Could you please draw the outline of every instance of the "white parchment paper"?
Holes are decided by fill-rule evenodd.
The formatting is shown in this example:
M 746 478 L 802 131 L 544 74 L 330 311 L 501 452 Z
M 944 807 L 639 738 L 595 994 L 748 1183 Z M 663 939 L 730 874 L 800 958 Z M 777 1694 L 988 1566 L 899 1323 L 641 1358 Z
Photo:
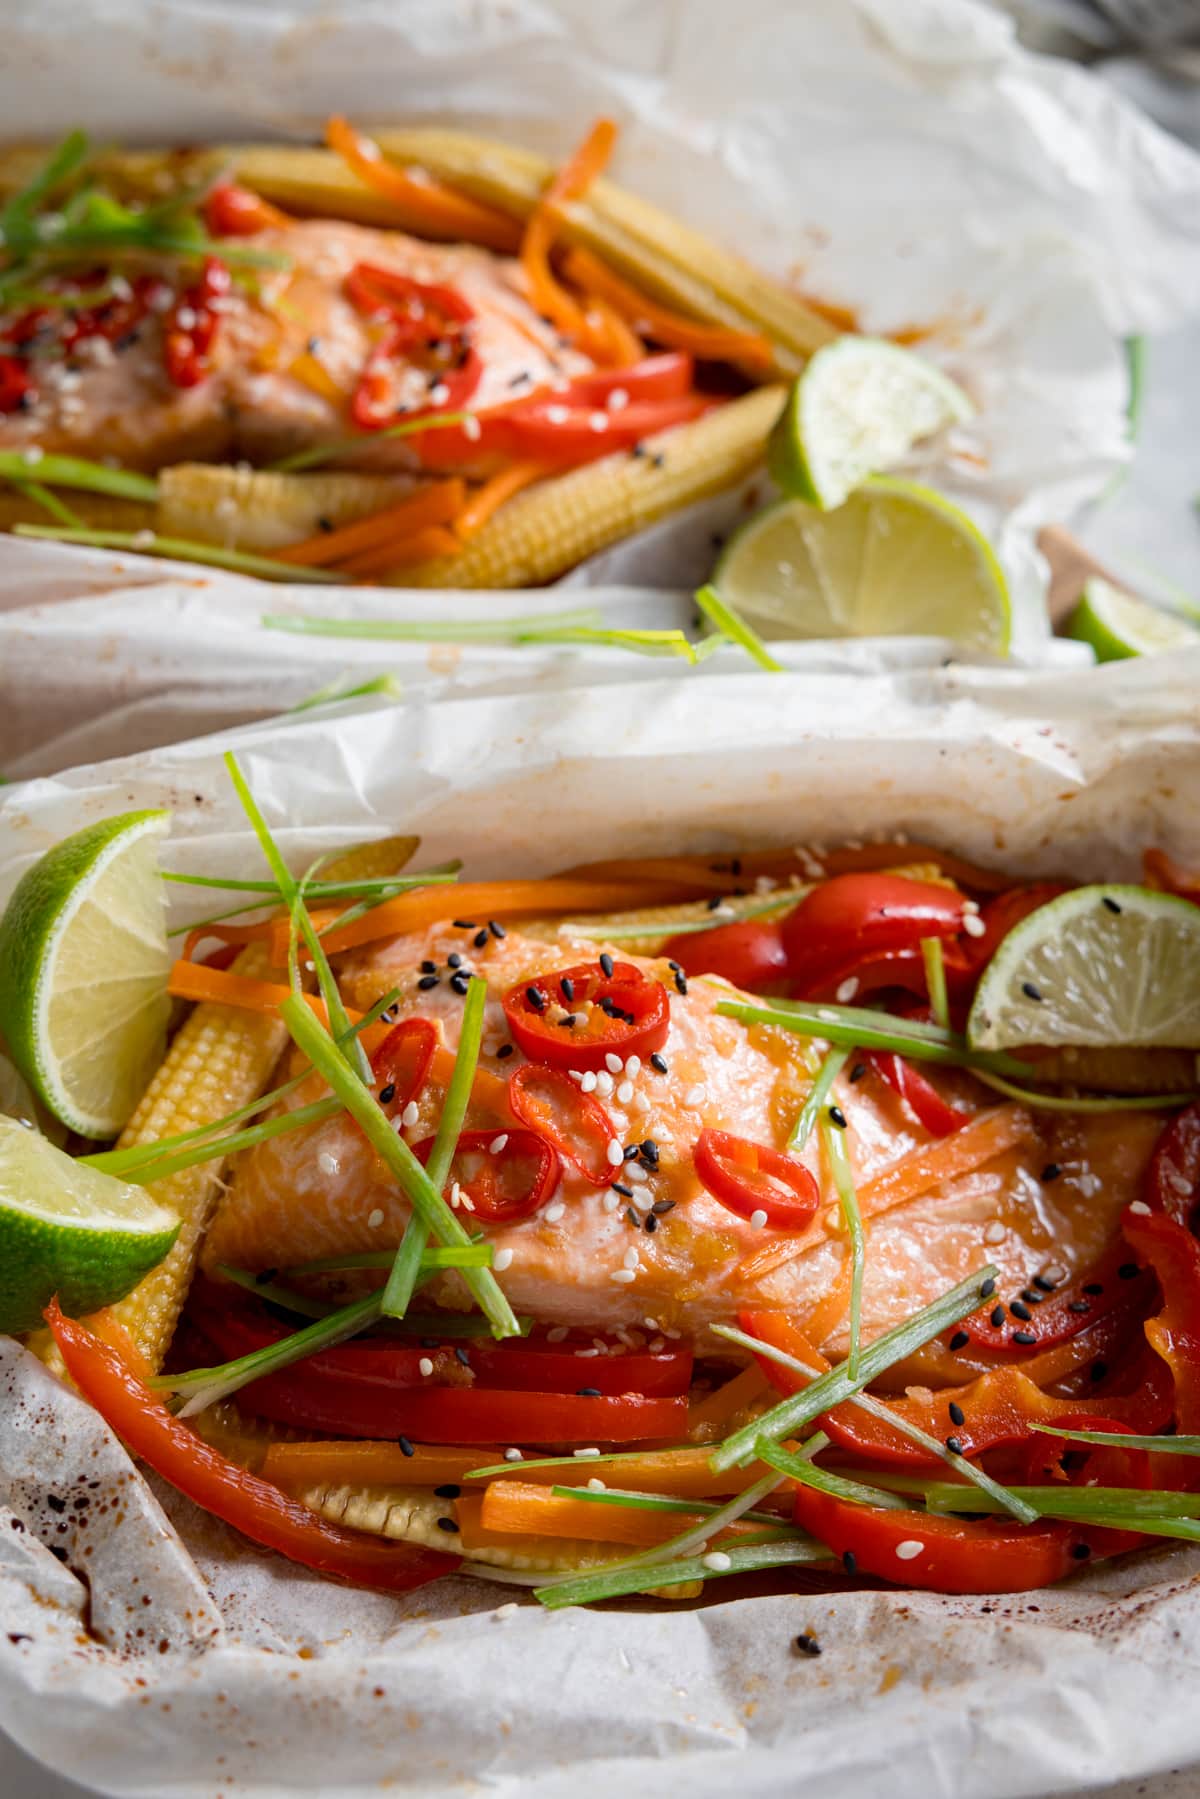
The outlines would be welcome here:
M 1021 52 L 1006 19 L 977 0 L 621 0 L 255 0 L 162 0 L 150 10 L 133 0 L 38 0 L 37 7 L 10 8 L 0 54 L 5 81 L 4 137 L 47 137 L 82 122 L 101 140 L 153 141 L 270 136 L 311 138 L 332 108 L 362 120 L 449 119 L 561 153 L 600 110 L 622 121 L 618 176 L 802 288 L 856 308 L 866 330 L 932 323 L 928 351 L 970 387 L 979 417 L 912 465 L 973 512 L 998 543 L 1013 587 L 1017 654 L 1036 656 L 1048 635 L 1033 533 L 1044 519 L 1066 519 L 1126 461 L 1124 334 L 1164 328 L 1200 306 L 1200 160 L 1077 69 Z M 176 607 L 179 586 L 144 558 L 32 549 L 0 542 L 0 721 L 14 714 L 27 674 L 13 645 L 25 608 L 119 589 L 150 616 Z M 708 572 L 712 535 L 736 516 L 737 501 L 699 509 L 599 558 L 579 577 L 592 584 L 684 589 Z M 227 603 L 254 615 L 277 606 L 281 592 L 207 574 L 193 585 L 192 622 L 217 624 Z M 278 648 L 275 639 L 225 668 L 230 719 L 264 709 L 259 664 Z M 107 703 L 138 706 L 144 727 L 171 685 L 149 657 L 120 673 L 125 689 Z M 285 604 L 328 611 L 338 596 L 297 589 Z M 0 768 L 38 745 L 7 736 L 0 722 Z M 531 677 L 558 680 L 559 659 L 530 657 Z M 43 744 L 74 723 L 43 707 Z M 330 644 L 323 665 L 336 674 L 346 659 Z M 177 660 L 188 663 L 190 642 L 181 630 Z M 299 697 L 282 677 L 279 705 Z
M 108 1792 L 165 1799 L 491 1792 L 569 1799 L 585 1783 L 640 1799 L 675 1791 L 789 1796 L 810 1779 L 833 1798 L 964 1799 L 1046 1794 L 1200 1757 L 1194 1686 L 1200 1663 L 1200 1553 L 1156 1550 L 1017 1600 L 936 1599 L 886 1592 L 744 1596 L 716 1585 L 702 1607 L 492 1615 L 512 1592 L 455 1580 L 401 1601 L 344 1592 L 260 1553 L 165 1492 L 156 1499 L 97 1421 L 20 1349 L 0 1346 L 0 1724 L 36 1755 Z M 904 672 L 731 675 L 707 683 L 702 717 L 678 679 L 499 697 L 470 693 L 332 717 L 306 713 L 0 791 L 0 902 L 23 866 L 62 834 L 118 808 L 171 806 L 170 865 L 226 873 L 259 865 L 219 759 L 232 746 L 293 865 L 367 835 L 418 829 L 429 856 L 464 855 L 468 874 L 543 871 L 588 855 L 836 840 L 903 829 L 1016 871 L 1131 874 L 1146 843 L 1200 858 L 1200 652 L 1076 673 L 916 667 Z M 820 1636 L 820 1660 L 794 1659 L 789 1642 L 800 1629 Z

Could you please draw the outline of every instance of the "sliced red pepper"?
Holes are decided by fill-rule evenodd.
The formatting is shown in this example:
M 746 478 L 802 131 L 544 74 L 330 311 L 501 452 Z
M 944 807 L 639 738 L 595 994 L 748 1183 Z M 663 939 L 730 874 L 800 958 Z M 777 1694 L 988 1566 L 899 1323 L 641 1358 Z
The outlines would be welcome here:
M 898 1094 L 924 1128 L 939 1139 L 953 1133 L 967 1123 L 970 1115 L 945 1101 L 930 1081 L 902 1057 L 892 1052 L 874 1051 L 867 1054 L 866 1059 Z
M 634 364 L 616 368 L 599 370 L 571 379 L 565 396 L 571 405 L 605 405 L 615 396 L 625 395 L 625 404 L 682 398 L 693 390 L 694 358 L 686 352 L 672 351 L 648 356 Z M 618 412 L 622 407 L 609 407 Z
M 200 280 L 185 290 L 168 319 L 164 335 L 163 350 L 166 372 L 173 385 L 186 389 L 197 385 L 211 373 L 210 355 L 217 336 L 219 315 L 212 304 L 230 292 L 232 282 L 228 267 L 215 256 L 207 256 Z
M 529 1063 L 517 1070 L 509 1081 L 509 1104 L 514 1115 L 534 1133 L 551 1143 L 590 1183 L 598 1187 L 611 1185 L 621 1164 L 609 1162 L 608 1147 L 619 1139 L 606 1109 L 560 1070 Z
M 719 1130 L 704 1129 L 693 1150 L 695 1173 L 707 1191 L 741 1218 L 751 1219 L 760 1211 L 771 1228 L 798 1232 L 808 1227 L 820 1203 L 820 1190 L 810 1169 L 783 1152 Z
M 356 1380 L 312 1386 L 273 1376 L 240 1391 L 239 1400 L 261 1416 L 312 1431 L 386 1440 L 403 1434 L 415 1442 L 446 1444 L 592 1445 L 682 1438 L 687 1424 L 687 1396 L 650 1398 L 637 1395 L 587 1396 L 499 1389 L 435 1387 L 369 1390 Z
M 1174 1115 L 1160 1134 L 1145 1174 L 1142 1194 L 1143 1202 L 1188 1230 L 1194 1230 L 1197 1212 L 1200 1208 L 1200 1102 L 1195 1102 Z
M 389 1542 L 330 1524 L 274 1486 L 234 1464 L 176 1419 L 113 1349 L 80 1323 L 66 1319 L 54 1300 L 45 1315 L 73 1382 L 132 1452 L 189 1499 L 256 1542 L 314 1570 L 354 1584 L 392 1592 L 408 1591 L 459 1567 L 461 1558 Z
M 717 926 L 707 931 L 683 934 L 672 938 L 661 948 L 660 954 L 679 963 L 687 975 L 715 974 L 743 991 L 757 992 L 781 982 L 787 973 L 787 958 L 780 924 L 746 921 Z
M 504 1010 L 512 1037 L 528 1060 L 560 1069 L 604 1070 L 608 1055 L 647 1057 L 666 1042 L 670 1024 L 670 1006 L 665 986 L 630 963 L 610 963 L 611 973 L 596 962 L 577 965 L 512 987 L 503 999 Z
M 486 1223 L 512 1222 L 535 1214 L 549 1200 L 561 1178 L 561 1161 L 555 1149 L 542 1137 L 528 1130 L 494 1130 L 460 1132 L 447 1185 L 458 1184 L 471 1202 L 473 1218 Z M 413 1154 L 425 1165 L 437 1139 L 432 1136 L 413 1146 Z
M 1200 1433 L 1200 1246 L 1190 1231 L 1167 1214 L 1139 1214 L 1127 1209 L 1122 1220 L 1123 1233 L 1133 1252 L 1150 1265 L 1158 1279 L 1163 1298 L 1163 1309 L 1144 1325 L 1146 1339 L 1171 1370 L 1175 1388 L 1175 1420 L 1178 1431 L 1185 1434 Z
M 635 446 L 645 439 L 701 416 L 714 402 L 696 394 L 655 401 L 635 402 L 618 411 L 587 405 L 571 405 L 570 394 L 533 398 L 476 415 L 477 432 L 470 435 L 461 427 L 438 428 L 413 440 L 425 467 L 432 469 L 454 468 L 490 456 L 533 461 L 554 469 L 574 467 Z
M 420 282 L 400 272 L 361 262 L 345 278 L 346 295 L 364 314 L 386 320 L 386 329 L 369 354 L 351 404 L 352 417 L 361 430 L 379 430 L 395 422 L 397 410 L 394 400 L 392 365 L 402 355 L 428 371 L 442 391 L 436 405 L 404 415 L 410 421 L 462 408 L 479 385 L 484 364 L 469 339 L 476 311 L 459 292 L 446 285 Z
M 5 414 L 26 410 L 36 402 L 37 392 L 26 364 L 21 358 L 9 355 L 0 355 L 0 413 Z
M 1094 1268 L 1047 1292 L 1033 1283 L 1016 1294 L 995 1292 L 958 1327 L 968 1332 L 973 1352 L 1022 1359 L 1068 1341 L 1113 1311 L 1139 1305 L 1142 1316 L 1153 1293 L 1150 1281 L 1132 1264 L 1127 1250 L 1120 1243 L 1108 1251 Z
M 794 1520 L 838 1555 L 848 1570 L 921 1590 L 957 1594 L 982 1594 L 1026 1591 L 1053 1584 L 1091 1556 L 1096 1532 L 1053 1521 L 1023 1526 L 1000 1518 L 976 1520 L 859 1505 L 809 1487 L 797 1486 L 794 1502 Z
M 380 1090 L 380 1103 L 389 1116 L 399 1115 L 423 1090 L 438 1044 L 437 1030 L 429 1019 L 411 1017 L 400 1021 L 383 1040 L 372 1059 L 372 1072 Z
M 204 202 L 203 213 L 207 230 L 214 237 L 247 237 L 285 222 L 284 215 L 257 193 L 230 182 L 221 182 L 213 187 Z
M 964 897 L 953 888 L 881 873 L 853 873 L 833 877 L 815 886 L 783 921 L 782 930 L 792 981 L 804 992 L 848 978 L 848 974 L 896 953 L 919 957 L 921 939 L 933 937 L 945 942 L 957 937 L 963 926 Z

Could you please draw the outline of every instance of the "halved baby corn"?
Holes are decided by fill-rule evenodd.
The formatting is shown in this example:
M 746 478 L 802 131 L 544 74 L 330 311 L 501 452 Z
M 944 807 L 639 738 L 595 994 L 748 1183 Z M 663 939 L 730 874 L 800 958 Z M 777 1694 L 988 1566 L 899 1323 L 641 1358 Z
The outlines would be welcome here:
M 327 528 L 337 528 L 390 507 L 420 486 L 422 478 L 409 474 L 387 475 L 344 472 L 282 473 L 239 465 L 184 463 L 165 468 L 160 475 L 155 527 L 162 536 L 202 541 L 267 554 L 292 546 Z

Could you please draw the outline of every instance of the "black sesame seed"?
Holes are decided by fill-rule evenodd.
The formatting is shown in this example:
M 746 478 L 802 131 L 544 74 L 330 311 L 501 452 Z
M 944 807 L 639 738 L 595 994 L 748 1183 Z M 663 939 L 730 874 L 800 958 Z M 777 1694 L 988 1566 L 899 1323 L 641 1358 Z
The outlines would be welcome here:
M 635 1228 L 640 1228 L 641 1221 L 639 1215 L 631 1204 L 626 1208 L 625 1215 L 627 1222 Z
M 948 1407 L 949 1414 L 952 1424 L 959 1427 L 965 1424 L 965 1414 L 961 1406 L 956 1402 L 951 1401 Z
M 681 964 L 677 961 L 672 959 L 668 959 L 668 967 L 675 973 L 681 972 Z
M 614 1181 L 611 1185 L 612 1190 L 629 1199 L 633 1199 L 633 1189 L 623 1183 Z
M 453 924 L 454 928 L 464 930 L 475 930 L 476 926 L 475 921 L 469 921 L 461 919 L 454 919 Z
M 661 1199 L 654 1202 L 651 1208 L 653 1214 L 660 1217 L 664 1215 L 674 1208 L 677 1202 L 670 1199 Z
M 1086 1284 L 1083 1289 L 1083 1293 L 1095 1296 L 1103 1293 L 1103 1284 L 1098 1282 L 1091 1282 Z
M 426 991 L 430 990 L 439 984 L 439 978 L 437 974 L 429 974 L 421 977 L 418 981 L 417 985 L 419 990 Z
M 458 995 L 465 995 L 472 977 L 466 971 L 456 971 L 450 978 L 449 985 Z
M 279 1272 L 278 1267 L 271 1267 L 258 1272 L 255 1276 L 255 1284 L 260 1286 L 269 1284 L 274 1281 Z
M 1048 1294 L 1054 1291 L 1056 1282 L 1046 1277 L 1045 1275 L 1039 1274 L 1034 1277 L 1033 1284 L 1038 1289 L 1044 1294 Z
M 828 1114 L 831 1121 L 836 1127 L 843 1130 L 847 1128 L 847 1121 L 844 1113 L 838 1105 L 830 1105 L 828 1109 Z
M 1046 1163 L 1041 1173 L 1041 1180 L 1044 1184 L 1058 1179 L 1062 1172 L 1061 1165 L 1054 1162 Z
M 578 1014 L 574 1013 L 567 1013 L 563 1018 L 558 1021 L 561 1028 L 568 1029 L 573 1029 L 578 1021 Z
M 456 1345 L 454 1352 L 456 1359 L 464 1366 L 469 1368 L 471 1366 L 468 1352 L 464 1346 Z
M 476 933 L 473 939 L 473 946 L 477 949 L 483 949 L 488 945 L 489 939 L 489 935 L 487 929 L 482 929 Z
M 656 1052 L 651 1054 L 650 1061 L 651 1065 L 658 1072 L 665 1075 L 668 1071 L 668 1065 L 665 1058 L 660 1054 Z
M 1014 1316 L 1024 1322 L 1030 1322 L 1032 1315 L 1029 1307 L 1020 1300 L 1010 1301 L 1010 1310 Z
M 614 964 L 612 956 L 607 952 L 602 952 L 599 958 L 599 963 L 603 973 L 606 978 L 612 978 L 614 970 Z
M 1021 989 L 1025 996 L 1032 1001 L 1040 1003 L 1043 997 L 1038 988 L 1031 981 L 1024 981 L 1021 985 Z
M 1082 1561 L 1088 1559 L 1092 1553 L 1090 1547 L 1087 1543 L 1081 1542 L 1074 1545 L 1071 1550 L 1071 1554 L 1074 1559 Z
M 455 1520 L 448 1517 L 439 1517 L 436 1522 L 438 1528 L 447 1533 L 458 1534 L 459 1530 L 459 1526 Z
M 658 1219 L 652 1209 L 644 1221 L 644 1230 L 648 1233 L 654 1233 L 658 1227 Z
M 723 896 L 718 894 L 711 897 L 706 901 L 706 909 L 712 912 L 717 911 L 723 903 Z
M 1013 1333 L 1012 1341 L 1016 1344 L 1023 1346 L 1031 1346 L 1036 1344 L 1037 1340 L 1035 1333 L 1028 1331 L 1021 1330 Z
M 505 1059 L 514 1053 L 514 1046 L 510 1043 L 506 1043 L 499 1046 L 495 1053 L 497 1059 Z
M 847 1549 L 842 1556 L 842 1560 L 844 1568 L 847 1573 L 852 1575 L 857 1572 L 857 1561 L 853 1552 Z
M 979 1294 L 980 1298 L 985 1300 L 993 1296 L 996 1290 L 996 1282 L 995 1278 L 989 1277 L 980 1285 Z
M 1044 1303 L 1046 1296 L 1044 1292 L 1040 1292 L 1030 1288 L 1022 1289 L 1021 1297 L 1028 1305 L 1039 1305 Z
M 1083 1315 L 1089 1313 L 1091 1308 L 1086 1299 L 1077 1299 L 1069 1302 L 1068 1310 L 1074 1314 Z
M 409 1439 L 406 1436 L 402 1435 L 397 1438 L 398 1446 L 405 1457 L 412 1457 L 415 1453 L 414 1447 Z
M 309 355 L 316 355 L 320 349 L 320 338 L 315 335 L 310 335 L 306 342 L 306 350 Z
M 573 1002 L 574 998 L 574 985 L 571 979 L 567 975 L 560 978 L 560 989 L 565 1000 L 569 1003 Z
M 858 1062 L 852 1068 L 849 1075 L 849 1081 L 854 1084 L 863 1077 L 867 1071 L 867 1064 L 864 1062 Z
M 1097 1360 L 1092 1366 L 1090 1370 L 1090 1377 L 1093 1381 L 1098 1382 L 1102 1380 L 1107 1376 L 1108 1370 L 1107 1364 L 1102 1360 Z
M 640 1154 L 640 1145 L 636 1144 L 630 1144 L 623 1147 L 623 1161 L 630 1161 L 636 1160 Z
M 963 1446 L 961 1440 L 957 1437 L 952 1435 L 945 1438 L 945 1446 L 947 1450 L 956 1455 L 962 1455 L 963 1451 Z
M 1116 915 L 1120 915 L 1122 911 L 1120 904 L 1108 896 L 1102 896 L 1102 903 L 1110 912 Z
M 811 1658 L 819 1657 L 822 1653 L 821 1645 L 814 1637 L 806 1633 L 800 1633 L 794 1640 L 793 1646 L 797 1654 Z
M 1005 1319 L 1005 1310 L 1003 1305 L 997 1305 L 990 1315 L 990 1321 L 994 1328 L 999 1328 L 1003 1326 Z
M 427 1336 L 419 1338 L 419 1343 L 422 1348 L 439 1350 L 441 1347 L 441 1340 L 435 1336 Z
M 593 1387 L 585 1387 L 576 1390 L 576 1395 L 582 1397 L 597 1397 L 601 1396 L 600 1390 Z
M 462 964 L 463 959 L 461 954 L 457 952 L 452 952 L 447 958 L 447 965 L 452 969 L 458 969 Z
M 420 967 L 420 972 L 425 973 L 437 973 L 437 965 L 431 960 L 426 959 L 421 962 Z
M 435 1496 L 447 1499 L 454 1499 L 460 1496 L 462 1490 L 459 1485 L 452 1483 L 447 1483 L 437 1486 L 434 1490 Z
M 970 1340 L 969 1335 L 966 1331 L 958 1329 L 950 1339 L 949 1344 L 949 1348 L 952 1352 L 960 1350 L 968 1345 Z
M 688 983 L 686 977 L 682 972 L 676 971 L 674 977 L 674 982 L 677 992 L 682 996 L 686 996 L 688 992 Z
M 389 1082 L 379 1090 L 379 1102 L 385 1105 L 389 1103 L 394 1099 L 396 1090 L 394 1083 Z
M 495 939 L 500 940 L 506 938 L 506 928 L 496 920 L 489 920 L 487 928 Z
M 531 986 L 526 989 L 525 997 L 530 1006 L 539 1014 L 545 1011 L 547 1004 L 546 996 L 536 986 Z
M 1138 1265 L 1133 1263 L 1124 1263 L 1118 1269 L 1118 1277 L 1122 1280 L 1130 1280 L 1136 1278 L 1140 1272 Z

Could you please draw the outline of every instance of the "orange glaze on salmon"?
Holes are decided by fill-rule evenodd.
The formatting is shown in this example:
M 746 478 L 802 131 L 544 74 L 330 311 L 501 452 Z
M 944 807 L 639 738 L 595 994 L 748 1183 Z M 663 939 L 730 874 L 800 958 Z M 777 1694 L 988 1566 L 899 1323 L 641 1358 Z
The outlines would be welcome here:
M 831 1180 L 822 1179 L 823 1207 L 803 1238 L 803 1252 L 763 1275 L 741 1266 L 752 1253 L 788 1239 L 733 1214 L 699 1184 L 692 1165 L 692 1146 L 706 1125 L 783 1149 L 809 1084 L 801 1058 L 802 1040 L 716 1014 L 724 984 L 693 979 L 686 997 L 675 993 L 666 964 L 616 951 L 668 985 L 671 1013 L 665 1076 L 646 1064 L 632 1075 L 601 1076 L 597 1091 L 624 1145 L 651 1137 L 659 1148 L 659 1169 L 613 1171 L 632 1188 L 639 1221 L 656 1199 L 675 1202 L 652 1235 L 627 1217 L 628 1199 L 588 1184 L 566 1165 L 559 1188 L 540 1214 L 517 1223 L 484 1227 L 497 1250 L 510 1250 L 501 1281 L 515 1309 L 547 1323 L 606 1329 L 646 1322 L 694 1336 L 748 1306 L 784 1308 L 803 1320 L 837 1277 L 846 1248 Z M 1013 1108 L 1013 1146 L 974 1170 L 874 1218 L 868 1224 L 862 1331 L 868 1339 L 901 1320 L 989 1261 L 998 1265 L 1002 1292 L 1025 1285 L 1050 1262 L 1074 1273 L 1091 1267 L 1112 1240 L 1120 1211 L 1134 1196 L 1161 1121 L 1150 1114 L 1050 1117 L 1042 1125 Z M 345 1116 L 274 1139 L 243 1155 L 208 1240 L 204 1259 L 259 1270 L 355 1251 L 394 1248 L 408 1218 L 407 1202 L 354 1125 Z M 579 939 L 554 946 L 513 935 L 474 952 L 470 933 L 443 924 L 346 957 L 340 983 L 349 1004 L 364 1009 L 395 985 L 400 989 L 399 1015 L 434 1019 L 447 1046 L 456 1046 L 462 1002 L 446 983 L 446 957 L 454 950 L 489 983 L 482 1067 L 504 1079 L 522 1062 L 520 1051 L 500 1060 L 494 1051 L 508 1040 L 500 998 L 511 985 L 564 969 L 597 951 Z M 904 1155 L 931 1141 L 889 1087 L 870 1073 L 836 1088 L 860 1193 Z M 428 1084 L 405 1140 L 415 1143 L 435 1131 L 442 1094 Z M 457 1276 L 444 1276 L 431 1293 L 445 1304 L 464 1304 Z M 418 964 L 435 961 L 444 979 L 428 993 L 417 989 Z M 285 1104 L 307 1104 L 322 1091 L 315 1076 Z M 502 1128 L 502 1121 L 472 1111 L 467 1128 Z M 802 1158 L 822 1178 L 815 1133 Z M 845 1347 L 845 1326 L 837 1326 L 825 1346 Z M 1040 1177 L 1049 1161 L 1063 1171 L 1049 1182 Z
M 163 341 L 170 301 L 151 310 L 120 347 L 99 336 L 87 339 L 65 358 L 48 342 L 29 361 L 36 397 L 26 410 L 0 416 L 0 447 L 104 458 L 150 472 L 174 462 L 242 457 L 258 463 L 354 434 L 346 409 L 379 329 L 343 293 L 345 277 L 363 262 L 458 290 L 474 310 L 473 343 L 483 362 L 482 378 L 470 402 L 475 411 L 549 387 L 592 368 L 588 358 L 561 345 L 554 329 L 538 316 L 523 295 L 520 263 L 474 247 L 436 244 L 351 223 L 304 221 L 256 235 L 255 248 L 287 256 L 288 268 L 256 270 L 214 306 L 220 320 L 207 377 L 194 387 L 176 388 L 165 373 Z M 414 411 L 431 406 L 429 373 L 397 361 L 394 391 L 396 408 Z M 403 440 L 377 441 L 364 432 L 359 466 L 416 466 Z M 191 278 L 169 268 L 160 272 L 179 289 Z

